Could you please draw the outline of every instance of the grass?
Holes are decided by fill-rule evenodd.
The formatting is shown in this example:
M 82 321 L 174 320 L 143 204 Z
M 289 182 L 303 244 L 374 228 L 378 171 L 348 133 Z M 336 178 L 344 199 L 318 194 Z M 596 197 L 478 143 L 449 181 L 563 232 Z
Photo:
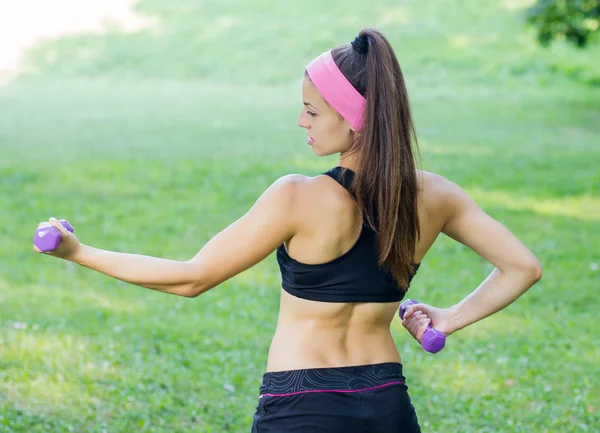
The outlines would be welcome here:
M 448 177 L 470 192 L 485 210 L 506 225 L 538 256 L 545 270 L 543 280 L 507 309 L 452 336 L 446 349 L 434 356 L 423 352 L 396 321 L 391 329 L 403 357 L 411 394 L 424 432 L 593 432 L 600 426 L 600 386 L 596 377 L 600 352 L 597 345 L 597 291 L 599 280 L 600 186 L 600 102 L 598 46 L 584 52 L 558 43 L 548 50 L 536 46 L 533 33 L 523 26 L 521 1 L 477 2 L 376 2 L 287 2 L 206 2 L 141 0 L 134 11 L 153 20 L 152 26 L 132 34 L 113 28 L 103 34 L 78 34 L 38 43 L 27 55 L 21 75 L 0 88 L 0 406 L 0 432 L 249 432 L 267 352 L 276 323 L 280 280 L 274 256 L 195 300 L 182 299 L 123 284 L 90 271 L 31 253 L 31 238 L 38 222 L 52 216 L 69 218 L 83 242 L 104 248 L 178 259 L 189 259 L 208 239 L 242 215 L 269 184 L 286 173 L 318 174 L 336 164 L 336 157 L 314 158 L 294 122 L 300 108 L 299 79 L 307 61 L 329 47 L 352 40 L 359 27 L 378 26 L 388 35 L 400 59 L 410 91 L 423 157 L 422 168 Z M 409 296 L 442 307 L 458 302 L 486 277 L 493 267 L 466 248 L 442 236 L 426 257 Z

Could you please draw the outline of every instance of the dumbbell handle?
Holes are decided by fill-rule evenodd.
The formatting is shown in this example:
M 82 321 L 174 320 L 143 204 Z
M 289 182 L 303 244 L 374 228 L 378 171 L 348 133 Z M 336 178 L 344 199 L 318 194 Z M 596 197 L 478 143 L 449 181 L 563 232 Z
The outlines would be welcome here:
M 432 353 L 436 353 L 444 348 L 446 339 L 446 335 L 442 332 L 429 326 L 423 335 L 421 344 L 424 349 L 428 352 Z M 416 301 L 409 299 L 401 304 L 399 311 L 399 315 L 402 320 L 408 306 L 419 303 Z
M 58 246 L 61 239 L 61 235 L 58 229 L 51 225 L 39 227 L 36 231 L 34 237 L 34 243 L 40 251 L 44 252 L 51 251 L 55 250 Z M 63 226 L 63 227 L 73 234 L 74 230 L 68 221 L 63 219 L 59 221 Z

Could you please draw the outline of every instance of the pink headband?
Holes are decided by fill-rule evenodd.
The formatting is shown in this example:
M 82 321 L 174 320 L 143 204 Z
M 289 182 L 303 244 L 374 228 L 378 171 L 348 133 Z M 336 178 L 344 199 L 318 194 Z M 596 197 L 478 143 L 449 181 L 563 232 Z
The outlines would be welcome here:
M 366 100 L 352 85 L 341 72 L 335 63 L 332 56 L 331 51 L 327 51 L 312 61 L 307 67 L 307 72 L 311 80 L 319 92 L 323 97 L 352 127 L 355 131 L 359 131 L 363 125 L 363 117 L 366 104 Z

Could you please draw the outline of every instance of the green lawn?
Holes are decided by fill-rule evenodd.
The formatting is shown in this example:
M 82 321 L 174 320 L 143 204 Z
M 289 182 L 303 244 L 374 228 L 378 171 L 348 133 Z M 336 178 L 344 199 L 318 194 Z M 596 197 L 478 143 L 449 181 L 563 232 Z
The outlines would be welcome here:
M 301 107 L 299 81 L 306 63 L 327 48 L 351 40 L 362 26 L 382 28 L 396 49 L 409 87 L 422 151 L 422 168 L 445 176 L 469 191 L 486 211 L 506 225 L 538 256 L 544 268 L 543 279 L 509 308 L 450 337 L 447 349 L 436 355 L 424 353 L 397 320 L 392 329 L 403 359 L 411 393 L 424 433 L 543 432 L 596 432 L 600 427 L 598 308 L 600 221 L 600 46 L 583 52 L 559 43 L 544 51 L 521 21 L 525 1 L 441 1 L 317 2 L 141 0 L 134 9 L 155 20 L 152 26 L 137 33 L 81 34 L 44 42 L 31 49 L 22 76 L 0 87 L 0 432 L 248 432 L 278 312 L 280 278 L 274 256 L 198 298 L 182 299 L 118 282 L 98 274 L 30 251 L 36 223 L 51 216 L 70 219 L 81 241 L 102 248 L 188 260 L 210 238 L 246 212 L 268 185 L 287 172 L 315 175 L 337 164 L 337 157 L 314 158 L 294 120 Z M 461 300 L 487 276 L 493 267 L 461 245 L 443 237 L 432 247 L 410 289 L 411 297 L 443 308 Z

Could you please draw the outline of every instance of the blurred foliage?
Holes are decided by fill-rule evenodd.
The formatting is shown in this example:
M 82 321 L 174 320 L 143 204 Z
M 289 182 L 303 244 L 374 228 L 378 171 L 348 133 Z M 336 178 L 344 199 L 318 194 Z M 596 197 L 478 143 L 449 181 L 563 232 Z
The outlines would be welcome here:
M 562 37 L 579 48 L 585 47 L 600 27 L 600 0 L 537 0 L 536 4 L 527 10 L 527 21 L 537 28 L 537 35 L 539 42 L 544 46 L 548 46 L 556 37 Z

